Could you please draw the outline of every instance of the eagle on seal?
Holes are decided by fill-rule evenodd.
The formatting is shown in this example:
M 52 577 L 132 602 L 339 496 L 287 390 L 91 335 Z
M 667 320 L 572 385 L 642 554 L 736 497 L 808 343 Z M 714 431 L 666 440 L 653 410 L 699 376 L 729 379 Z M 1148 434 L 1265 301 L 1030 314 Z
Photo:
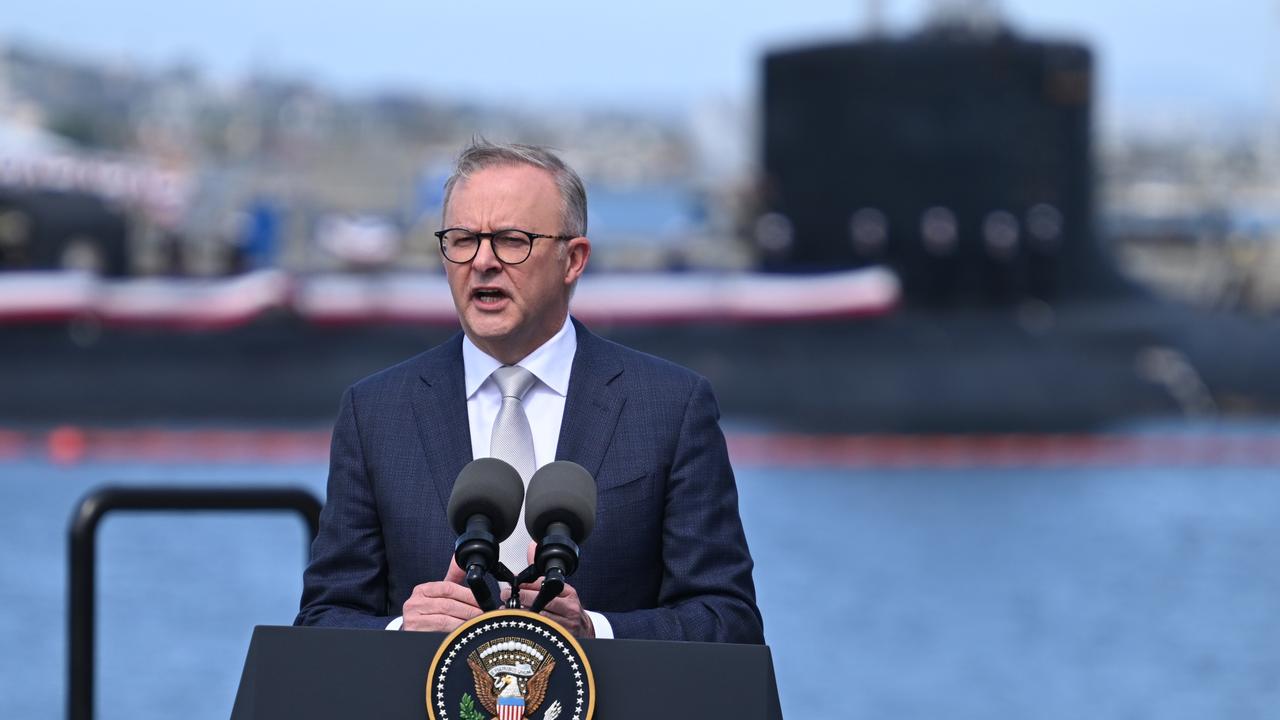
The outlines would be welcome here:
M 492 720 L 506 720 L 499 709 L 499 698 L 505 699 L 503 703 L 509 707 L 513 704 L 521 707 L 518 717 L 529 718 L 537 711 L 544 701 L 551 673 L 555 666 L 555 660 L 547 659 L 527 681 L 525 691 L 521 692 L 519 682 L 515 676 L 502 674 L 492 679 L 480 663 L 474 657 L 467 660 L 472 672 L 477 696 L 482 707 L 491 714 Z M 520 702 L 511 702 L 518 698 Z

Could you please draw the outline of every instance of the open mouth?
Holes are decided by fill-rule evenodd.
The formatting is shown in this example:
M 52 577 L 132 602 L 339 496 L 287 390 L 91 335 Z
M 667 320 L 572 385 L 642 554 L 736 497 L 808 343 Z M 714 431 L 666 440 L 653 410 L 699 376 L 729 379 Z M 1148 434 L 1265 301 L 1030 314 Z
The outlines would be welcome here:
M 508 297 L 504 291 L 496 288 L 482 288 L 473 291 L 472 296 L 476 303 L 482 306 L 491 305 L 496 305 Z

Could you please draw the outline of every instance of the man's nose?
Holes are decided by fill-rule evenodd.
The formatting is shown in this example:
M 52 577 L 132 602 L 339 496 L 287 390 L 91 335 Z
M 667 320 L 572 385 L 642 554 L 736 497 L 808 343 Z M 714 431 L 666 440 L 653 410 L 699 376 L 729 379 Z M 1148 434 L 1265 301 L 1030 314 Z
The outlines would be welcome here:
M 483 272 L 490 272 L 501 269 L 502 264 L 497 258 L 494 252 L 493 244 L 491 238 L 487 243 L 484 239 L 480 239 L 476 255 L 472 261 L 473 269 Z

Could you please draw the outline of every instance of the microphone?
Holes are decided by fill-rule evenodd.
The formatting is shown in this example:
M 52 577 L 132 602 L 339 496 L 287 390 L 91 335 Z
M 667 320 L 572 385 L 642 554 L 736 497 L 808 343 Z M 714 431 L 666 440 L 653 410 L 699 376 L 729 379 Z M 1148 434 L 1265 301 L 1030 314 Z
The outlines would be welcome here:
M 495 610 L 499 606 L 483 576 L 498 565 L 499 543 L 508 538 L 516 527 L 524 499 L 524 487 L 518 472 L 510 464 L 495 458 L 479 458 L 466 465 L 458 476 L 450 497 L 447 512 L 449 523 L 458 535 L 454 550 L 454 556 L 458 564 L 466 573 L 466 581 L 481 608 L 485 610 Z
M 579 546 L 590 534 L 594 527 L 597 502 L 597 489 L 594 479 L 581 465 L 567 461 L 556 461 L 541 467 L 530 480 L 525 502 L 525 523 L 531 537 L 538 540 L 534 566 L 525 573 L 536 572 L 530 579 L 542 575 L 544 579 L 540 592 L 530 609 L 534 612 L 540 611 L 563 590 L 565 579 L 577 570 L 580 552 Z

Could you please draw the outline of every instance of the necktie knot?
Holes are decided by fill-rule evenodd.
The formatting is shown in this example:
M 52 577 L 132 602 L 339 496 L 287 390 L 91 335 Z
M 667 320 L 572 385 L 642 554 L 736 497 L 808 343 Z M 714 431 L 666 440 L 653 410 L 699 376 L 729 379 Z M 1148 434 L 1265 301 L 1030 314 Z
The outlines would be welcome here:
M 532 386 L 536 378 L 530 371 L 517 365 L 509 365 L 497 368 L 492 374 L 497 384 L 501 394 L 505 398 L 514 398 L 521 401 Z

